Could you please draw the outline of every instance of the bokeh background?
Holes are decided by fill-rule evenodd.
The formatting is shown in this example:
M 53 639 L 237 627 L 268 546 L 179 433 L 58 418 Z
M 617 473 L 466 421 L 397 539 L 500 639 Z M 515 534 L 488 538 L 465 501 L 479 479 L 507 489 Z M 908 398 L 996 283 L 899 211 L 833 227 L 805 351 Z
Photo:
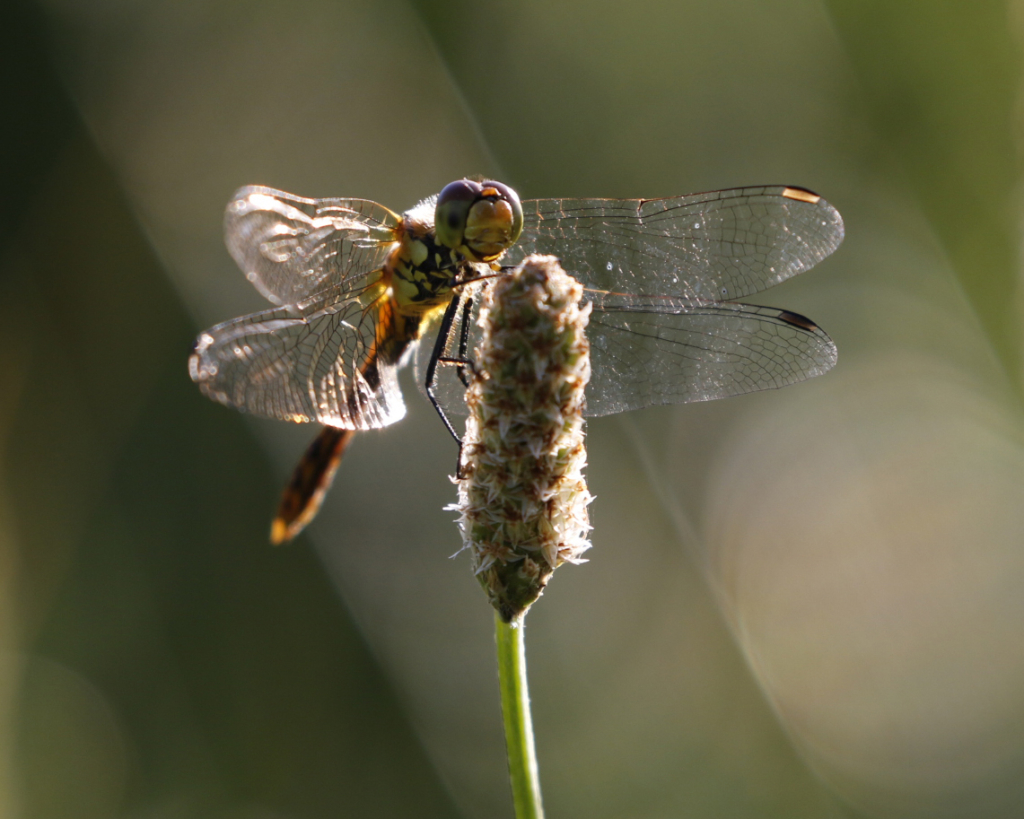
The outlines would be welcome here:
M 401 211 L 460 175 L 493 174 L 526 196 L 656 196 L 766 182 L 809 186 L 844 214 L 848 239 L 831 260 L 755 301 L 811 315 L 839 344 L 839 366 L 825 377 L 781 391 L 594 421 L 589 427 L 594 550 L 587 565 L 562 569 L 528 619 L 528 648 L 543 787 L 551 817 L 1024 817 L 1024 457 L 1021 404 L 1021 3 L 914 0 L 729 0 L 722 2 L 331 0 L 7 0 L 0 22 L 0 816 L 45 819 L 143 818 L 510 817 L 489 610 L 469 571 L 450 512 L 455 447 L 408 378 L 409 417 L 393 429 L 359 436 L 320 518 L 293 547 L 270 549 L 266 532 L 279 489 L 314 430 L 247 418 L 202 398 L 185 371 L 190 342 L 201 328 L 263 306 L 221 245 L 222 208 L 237 186 L 258 182 L 309 196 L 363 196 Z

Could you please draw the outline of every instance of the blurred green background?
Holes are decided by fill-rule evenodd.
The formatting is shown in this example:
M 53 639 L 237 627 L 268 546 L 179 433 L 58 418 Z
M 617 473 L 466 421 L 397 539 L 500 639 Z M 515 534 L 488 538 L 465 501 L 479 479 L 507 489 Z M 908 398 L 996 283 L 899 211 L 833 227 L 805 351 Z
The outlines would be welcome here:
M 246 418 L 204 399 L 187 377 L 186 357 L 197 330 L 262 306 L 221 245 L 222 208 L 236 187 L 257 182 L 308 196 L 362 196 L 401 211 L 460 175 L 491 174 L 531 196 L 657 196 L 749 184 L 788 183 L 820 191 L 846 218 L 847 242 L 818 269 L 755 300 L 808 314 L 833 335 L 841 354 L 834 373 L 783 391 L 594 421 L 589 428 L 593 539 L 590 564 L 561 570 L 529 618 L 528 644 L 542 780 L 551 817 L 1018 817 L 1024 815 L 1024 520 L 1020 312 L 1022 3 L 816 0 L 697 2 L 242 0 L 8 0 L 0 33 L 0 816 L 33 818 L 510 817 L 489 611 L 468 567 L 450 511 L 455 447 L 407 377 L 408 419 L 353 445 L 321 517 L 293 547 L 270 549 L 266 534 L 279 489 L 313 430 Z

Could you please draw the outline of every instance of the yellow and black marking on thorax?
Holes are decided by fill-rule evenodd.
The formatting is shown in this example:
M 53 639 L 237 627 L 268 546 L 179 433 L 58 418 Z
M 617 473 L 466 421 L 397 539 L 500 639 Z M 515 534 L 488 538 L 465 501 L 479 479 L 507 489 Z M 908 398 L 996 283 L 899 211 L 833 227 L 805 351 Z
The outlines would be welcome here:
M 424 314 L 448 303 L 456 276 L 465 269 L 468 263 L 463 256 L 456 251 L 439 244 L 432 224 L 415 218 L 412 214 L 406 214 L 399 229 L 399 241 L 385 263 L 385 278 L 389 278 L 397 308 L 400 312 Z
M 396 230 L 397 242 L 385 261 L 381 273 L 381 282 L 385 290 L 376 303 L 377 319 L 375 354 L 391 362 L 399 361 L 412 344 L 419 339 L 425 326 L 446 307 L 453 297 L 453 287 L 459 275 L 465 273 L 469 263 L 456 251 L 438 244 L 431 221 L 418 218 L 413 211 L 405 214 Z

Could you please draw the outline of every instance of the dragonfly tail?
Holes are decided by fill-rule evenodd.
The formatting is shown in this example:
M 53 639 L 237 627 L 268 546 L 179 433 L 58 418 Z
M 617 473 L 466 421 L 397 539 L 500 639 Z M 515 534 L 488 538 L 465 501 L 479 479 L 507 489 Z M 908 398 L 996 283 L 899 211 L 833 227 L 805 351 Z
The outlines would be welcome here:
M 331 485 L 345 450 L 355 433 L 351 430 L 325 426 L 312 442 L 302 457 L 282 495 L 276 515 L 271 526 L 270 540 L 275 546 L 295 538 L 318 513 L 324 497 Z

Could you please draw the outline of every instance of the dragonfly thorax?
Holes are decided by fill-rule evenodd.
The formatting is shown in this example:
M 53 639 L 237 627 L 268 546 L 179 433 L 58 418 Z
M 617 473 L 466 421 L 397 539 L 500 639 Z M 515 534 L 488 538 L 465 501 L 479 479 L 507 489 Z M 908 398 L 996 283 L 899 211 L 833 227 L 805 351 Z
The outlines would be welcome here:
M 400 310 L 412 312 L 425 312 L 448 302 L 451 298 L 452 287 L 456 278 L 469 264 L 460 253 L 440 244 L 437 240 L 432 223 L 420 219 L 411 213 L 405 213 L 396 232 L 397 241 L 384 264 L 385 274 L 390 280 L 395 301 Z

